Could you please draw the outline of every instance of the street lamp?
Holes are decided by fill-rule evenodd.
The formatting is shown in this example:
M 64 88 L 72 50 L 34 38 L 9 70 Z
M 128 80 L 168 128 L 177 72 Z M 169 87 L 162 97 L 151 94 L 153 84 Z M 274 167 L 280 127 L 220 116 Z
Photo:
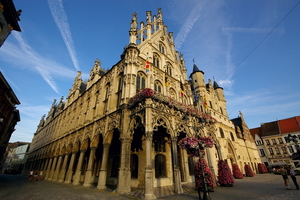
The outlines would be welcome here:
M 204 146 L 202 142 L 200 140 L 198 141 L 199 149 L 198 147 L 199 160 L 201 171 L 202 177 L 203 189 L 203 200 L 211 200 L 211 197 L 210 197 L 208 188 L 206 178 L 205 180 L 205 175 L 202 161 L 202 157 L 205 156 L 202 154 L 202 150 L 204 150 Z M 198 129 L 203 129 L 206 125 L 205 120 L 202 118 L 201 117 L 199 121 L 201 125 L 202 126 L 195 126 L 195 122 L 194 121 L 194 126 L 187 126 L 193 128 L 196 133 Z M 187 121 L 189 120 L 188 116 L 185 115 L 183 118 L 183 120 Z M 200 189 L 198 189 L 198 191 L 199 199 L 201 200 L 202 198 L 201 199 Z M 197 138 L 198 139 L 200 139 L 200 135 L 198 133 Z M 196 180 L 196 177 L 195 178 Z

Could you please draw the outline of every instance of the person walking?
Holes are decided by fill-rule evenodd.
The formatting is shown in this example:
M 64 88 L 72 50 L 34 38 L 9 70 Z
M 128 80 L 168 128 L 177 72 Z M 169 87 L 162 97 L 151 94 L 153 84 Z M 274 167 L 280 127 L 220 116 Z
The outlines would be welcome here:
M 289 173 L 291 178 L 294 183 L 294 185 L 295 185 L 297 190 L 299 190 L 299 188 L 296 177 L 295 175 L 296 175 L 295 171 L 293 169 L 289 168 Z
M 28 178 L 28 181 L 32 181 L 33 176 L 34 172 L 35 171 L 31 170 Z
M 284 181 L 285 186 L 287 190 L 291 190 L 291 188 L 290 188 L 288 180 L 290 180 L 288 178 L 288 174 L 286 168 L 285 170 L 284 166 L 281 166 L 279 172 L 282 176 Z

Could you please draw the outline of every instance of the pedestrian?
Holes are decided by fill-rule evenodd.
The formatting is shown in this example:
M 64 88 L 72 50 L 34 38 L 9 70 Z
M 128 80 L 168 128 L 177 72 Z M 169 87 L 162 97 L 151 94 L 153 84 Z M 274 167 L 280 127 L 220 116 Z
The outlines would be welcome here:
M 296 177 L 295 175 L 296 175 L 295 171 L 293 169 L 289 168 L 289 173 L 291 178 L 294 183 L 294 185 L 295 185 L 297 190 L 299 190 L 299 188 Z
M 291 190 L 291 188 L 290 188 L 288 180 L 289 180 L 288 177 L 287 170 L 283 167 L 285 166 L 281 166 L 279 172 L 282 176 L 284 181 L 285 186 L 287 190 Z
M 28 181 L 32 181 L 33 176 L 34 172 L 35 171 L 31 170 L 28 178 Z
M 40 171 L 39 174 L 39 180 L 38 178 L 39 181 L 43 180 L 43 171 Z

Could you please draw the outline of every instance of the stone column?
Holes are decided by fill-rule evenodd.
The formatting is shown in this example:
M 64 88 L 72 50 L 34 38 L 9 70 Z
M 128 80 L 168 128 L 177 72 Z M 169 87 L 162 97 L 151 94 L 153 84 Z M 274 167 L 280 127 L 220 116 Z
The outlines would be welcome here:
M 65 183 L 71 183 L 73 173 L 73 169 L 76 153 L 77 155 L 77 151 L 73 151 L 75 152 L 72 152 L 72 154 L 68 169 L 66 176 Z
M 131 192 L 131 186 L 130 181 L 131 183 L 130 163 L 130 159 L 131 151 L 130 152 L 131 144 L 131 139 L 125 138 L 123 139 L 121 139 L 121 149 L 120 164 L 118 180 L 117 193 L 122 194 L 128 193 Z
M 86 187 L 91 187 L 93 182 L 92 169 L 93 171 L 94 160 L 96 149 L 96 147 L 91 147 L 90 150 L 90 154 L 88 163 L 88 167 L 86 172 L 85 174 L 85 178 L 83 186 Z
M 52 180 L 55 181 L 59 180 L 58 179 L 58 177 L 60 170 L 61 163 L 63 155 L 60 155 L 58 159 L 58 162 L 56 166 Z
M 57 156 L 54 156 L 54 157 L 51 168 L 49 174 L 48 180 L 52 180 L 53 174 L 56 164 L 57 160 Z
M 80 155 L 76 170 L 75 177 L 74 175 L 73 185 L 80 185 L 80 180 L 82 168 L 83 161 L 86 150 L 87 149 L 81 149 L 80 151 Z
M 185 157 L 187 156 L 186 155 L 183 151 L 183 149 L 179 148 L 180 153 L 181 157 L 180 155 L 180 161 L 179 161 L 182 168 L 181 171 L 182 178 L 182 182 L 186 182 L 187 180 L 187 170 L 188 172 L 185 161 L 189 159 Z
M 53 157 L 51 158 L 49 158 L 49 160 L 45 174 L 45 178 L 47 181 L 50 175 L 50 171 L 53 159 Z
M 152 159 L 151 155 L 152 141 L 153 132 L 147 132 L 146 135 L 146 159 L 145 176 L 145 182 L 144 199 L 157 199 L 154 193 L 153 184 L 153 168 L 151 163 Z
M 66 170 L 67 164 L 70 154 L 71 153 L 66 153 L 63 161 L 63 165 L 58 177 L 58 182 L 64 182 L 64 181 L 66 174 Z
M 174 175 L 174 192 L 178 194 L 184 193 L 183 192 L 183 191 L 181 183 L 181 177 L 179 168 L 178 164 L 177 149 L 177 137 L 173 137 L 171 138 L 172 144 L 172 155 L 173 159 Z
M 106 189 L 107 170 L 107 164 L 108 160 L 109 148 L 111 144 L 107 143 L 105 144 L 103 144 L 103 151 L 101 167 L 98 180 L 98 184 L 97 189 Z

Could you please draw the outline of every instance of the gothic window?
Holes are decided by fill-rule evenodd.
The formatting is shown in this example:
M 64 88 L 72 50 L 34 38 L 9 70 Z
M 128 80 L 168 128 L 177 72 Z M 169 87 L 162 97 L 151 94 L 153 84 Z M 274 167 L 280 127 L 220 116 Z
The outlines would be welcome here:
M 190 156 L 189 155 L 188 160 L 189 174 L 192 175 L 194 175 L 195 163 L 194 159 L 192 159 L 194 158 Z
M 117 103 L 117 107 L 119 107 L 121 102 L 122 95 L 123 81 L 123 75 L 122 73 L 119 77 L 117 96 L 117 100 L 118 98 Z
M 155 157 L 155 178 L 161 178 L 166 177 L 166 160 L 165 156 L 161 154 L 157 154 Z
M 159 50 L 161 53 L 165 53 L 165 49 L 163 44 L 159 44 Z
M 154 66 L 159 68 L 160 66 L 159 58 L 157 54 L 154 54 L 153 57 L 153 64 Z
M 155 81 L 154 86 L 154 90 L 161 93 L 161 89 L 162 87 L 159 81 Z
M 167 64 L 166 69 L 166 73 L 171 76 L 172 76 L 172 65 L 171 64 Z
M 158 152 L 165 152 L 165 141 L 164 136 L 158 134 L 154 134 L 153 138 L 153 142 L 155 147 L 155 151 Z
M 136 88 L 137 92 L 138 92 L 144 89 L 145 87 L 145 81 L 146 79 L 144 74 L 140 72 L 139 72 L 137 76 L 136 84 Z
M 130 165 L 131 169 L 131 178 L 138 178 L 138 155 L 134 154 L 132 154 L 131 157 L 131 161 Z
M 104 102 L 104 107 L 103 114 L 105 115 L 106 114 L 108 99 L 109 91 L 110 87 L 108 86 L 111 84 L 108 83 L 105 88 L 105 96 L 104 100 L 103 104 Z
M 219 128 L 220 133 L 221 137 L 221 138 L 225 138 L 225 136 L 222 128 Z
M 119 165 L 120 160 L 119 156 L 114 156 L 112 162 L 111 173 L 111 177 L 118 177 Z
M 233 141 L 235 141 L 234 137 L 232 132 L 230 132 L 232 142 Z

